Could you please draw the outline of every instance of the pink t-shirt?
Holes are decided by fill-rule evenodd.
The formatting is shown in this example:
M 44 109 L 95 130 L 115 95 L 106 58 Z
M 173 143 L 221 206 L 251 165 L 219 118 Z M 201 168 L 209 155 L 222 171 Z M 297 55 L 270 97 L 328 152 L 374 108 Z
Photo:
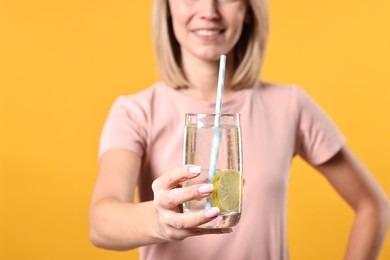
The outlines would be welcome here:
M 141 259 L 157 259 L 161 260 L 182 259 L 188 260 L 243 259 L 289 259 L 286 234 L 286 212 L 289 172 L 292 159 L 297 154 L 313 165 L 321 164 L 331 158 L 344 144 L 344 138 L 332 122 L 307 94 L 296 86 L 284 86 L 259 82 L 253 88 L 242 90 L 231 99 L 223 103 L 222 113 L 240 113 L 243 148 L 243 172 L 245 180 L 242 215 L 239 223 L 230 234 L 191 237 L 179 242 L 173 242 L 147 246 L 140 248 Z M 214 113 L 215 104 L 186 96 L 160 82 L 137 94 L 119 97 L 112 106 L 101 135 L 99 156 L 111 149 L 127 149 L 140 155 L 142 159 L 142 168 L 139 179 L 140 201 L 148 201 L 153 199 L 151 185 L 154 179 L 171 169 L 182 165 L 183 140 L 185 113 Z

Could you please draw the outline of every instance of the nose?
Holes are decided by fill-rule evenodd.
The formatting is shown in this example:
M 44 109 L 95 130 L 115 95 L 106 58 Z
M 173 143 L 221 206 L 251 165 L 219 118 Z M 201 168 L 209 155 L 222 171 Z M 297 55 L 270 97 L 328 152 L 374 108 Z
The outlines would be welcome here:
M 201 16 L 201 18 L 206 19 L 215 19 L 219 18 L 218 5 L 218 0 L 199 0 L 199 9 Z

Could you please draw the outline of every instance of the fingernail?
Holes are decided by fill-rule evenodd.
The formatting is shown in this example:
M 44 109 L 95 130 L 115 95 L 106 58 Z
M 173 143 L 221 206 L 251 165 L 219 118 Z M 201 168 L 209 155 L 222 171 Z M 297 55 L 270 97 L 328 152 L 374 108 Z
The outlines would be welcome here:
M 207 194 L 213 191 L 214 190 L 214 186 L 211 184 L 207 184 L 200 186 L 198 189 L 199 193 L 206 194 Z
M 193 166 L 189 168 L 189 172 L 192 174 L 199 174 L 201 170 L 201 167 L 199 166 Z
M 220 211 L 218 207 L 213 207 L 206 211 L 205 215 L 208 219 L 209 218 L 215 217 L 219 215 Z

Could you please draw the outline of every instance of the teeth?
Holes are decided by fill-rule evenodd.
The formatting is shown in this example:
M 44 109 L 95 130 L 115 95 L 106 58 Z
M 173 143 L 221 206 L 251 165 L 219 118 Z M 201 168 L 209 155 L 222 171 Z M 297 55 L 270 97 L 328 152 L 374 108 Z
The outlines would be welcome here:
M 202 36 L 209 36 L 216 35 L 220 33 L 220 30 L 196 30 L 195 33 Z

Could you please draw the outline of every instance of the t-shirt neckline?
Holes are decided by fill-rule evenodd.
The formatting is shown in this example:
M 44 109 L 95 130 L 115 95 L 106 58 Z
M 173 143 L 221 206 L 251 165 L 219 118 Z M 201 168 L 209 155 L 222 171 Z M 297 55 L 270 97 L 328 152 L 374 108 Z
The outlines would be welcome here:
M 158 85 L 159 87 L 164 88 L 164 92 L 168 94 L 176 99 L 181 100 L 186 103 L 190 105 L 199 106 L 215 107 L 216 103 L 215 101 L 212 102 L 196 98 L 186 95 L 175 89 L 166 85 L 164 82 L 159 82 Z M 238 105 L 243 102 L 244 102 L 246 98 L 254 88 L 257 88 L 259 83 L 257 83 L 251 88 L 243 89 L 238 91 L 229 99 L 225 101 L 223 99 L 223 107 L 226 108 L 236 105 Z

